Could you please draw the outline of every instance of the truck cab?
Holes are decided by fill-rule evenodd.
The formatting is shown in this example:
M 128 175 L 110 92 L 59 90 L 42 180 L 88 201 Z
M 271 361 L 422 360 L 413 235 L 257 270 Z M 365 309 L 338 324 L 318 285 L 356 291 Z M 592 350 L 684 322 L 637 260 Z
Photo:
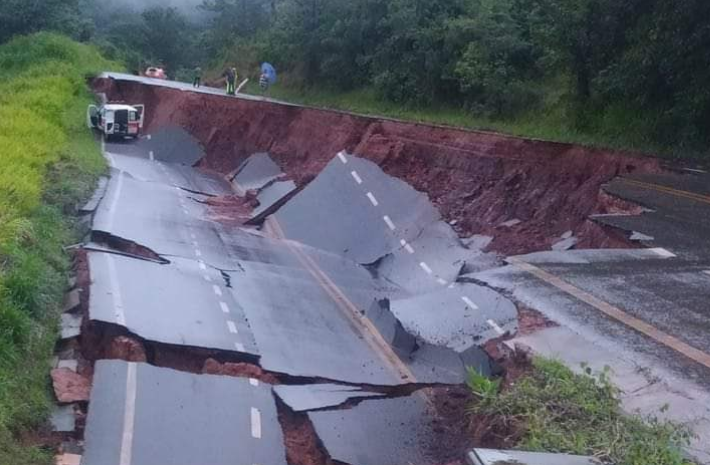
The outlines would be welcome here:
M 87 112 L 87 125 L 91 128 L 97 129 L 103 133 L 106 139 L 116 139 L 128 137 L 133 138 L 138 138 L 143 127 L 145 105 L 109 104 L 98 107 L 94 105 L 89 106 Z

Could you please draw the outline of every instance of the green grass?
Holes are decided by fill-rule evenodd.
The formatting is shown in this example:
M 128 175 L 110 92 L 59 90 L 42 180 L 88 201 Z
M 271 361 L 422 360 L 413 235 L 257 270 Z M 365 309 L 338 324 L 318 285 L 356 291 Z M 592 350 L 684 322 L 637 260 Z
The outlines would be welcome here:
M 360 89 L 347 92 L 339 92 L 326 89 L 301 88 L 278 84 L 269 90 L 269 97 L 297 104 L 352 112 L 372 116 L 379 116 L 423 123 L 451 126 L 468 129 L 492 131 L 523 137 L 579 144 L 588 146 L 642 152 L 668 158 L 679 158 L 702 162 L 707 159 L 707 153 L 697 148 L 689 149 L 683 147 L 659 144 L 654 138 L 656 117 L 627 107 L 612 107 L 587 118 L 585 130 L 578 129 L 569 116 L 567 99 L 563 84 L 551 83 L 547 88 L 542 106 L 510 118 L 495 118 L 471 113 L 460 108 L 447 105 L 434 105 L 426 107 L 408 107 L 379 99 L 374 89 Z M 251 80 L 244 92 L 260 95 L 257 81 Z
M 106 169 L 98 147 L 85 125 L 85 110 L 91 98 L 85 83 L 86 76 L 101 70 L 120 68 L 104 59 L 92 48 L 56 35 L 43 33 L 16 39 L 0 47 L 0 221 L 0 465 L 35 465 L 51 463 L 51 453 L 20 440 L 25 433 L 43 425 L 51 406 L 49 363 L 57 333 L 57 324 L 69 267 L 69 258 L 62 248 L 79 240 L 71 215 L 92 190 L 98 176 Z
M 509 388 L 494 394 L 475 372 L 470 374 L 469 385 L 477 399 L 471 407 L 471 414 L 494 417 L 501 424 L 523 432 L 522 438 L 518 446 L 520 450 L 559 452 L 594 456 L 617 465 L 686 465 L 691 463 L 683 458 L 681 448 L 687 444 L 691 436 L 689 430 L 684 426 L 651 418 L 622 414 L 618 400 L 619 392 L 611 383 L 606 373 L 595 375 L 577 375 L 559 362 L 539 358 L 534 360 L 532 374 L 525 376 Z

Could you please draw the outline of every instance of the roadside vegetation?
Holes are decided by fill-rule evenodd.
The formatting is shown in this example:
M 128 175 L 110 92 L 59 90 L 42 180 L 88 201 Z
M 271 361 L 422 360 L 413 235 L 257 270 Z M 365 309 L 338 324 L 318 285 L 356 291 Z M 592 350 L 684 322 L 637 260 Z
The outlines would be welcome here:
M 618 390 L 610 381 L 607 373 L 578 375 L 557 361 L 535 357 L 529 373 L 502 389 L 499 381 L 492 381 L 471 370 L 468 384 L 476 399 L 469 411 L 478 419 L 487 419 L 484 426 L 495 434 L 503 435 L 514 441 L 518 449 L 531 451 L 568 453 L 593 456 L 605 462 L 620 465 L 693 465 L 682 456 L 682 448 L 688 444 L 691 437 L 690 430 L 684 426 L 650 417 L 624 414 L 621 410 Z
M 387 0 L 167 0 L 99 2 L 95 0 L 9 0 L 10 6 L 0 11 L 0 43 L 13 35 L 50 28 L 96 44 L 108 58 L 124 61 L 133 73 L 151 65 L 165 66 L 169 77 L 190 81 L 194 67 L 202 67 L 208 82 L 221 76 L 227 66 L 237 66 L 240 76 L 258 80 L 259 64 L 268 60 L 281 72 L 272 96 L 292 101 L 373 114 L 474 128 L 491 129 L 520 135 L 609 147 L 634 149 L 707 162 L 710 145 L 710 58 L 710 3 L 694 0 L 625 0 Z
M 48 374 L 70 262 L 63 248 L 78 241 L 78 232 L 70 216 L 92 190 L 98 177 L 106 168 L 99 150 L 84 121 L 85 108 L 91 99 L 84 78 L 92 72 L 117 66 L 104 60 L 94 48 L 76 43 L 58 35 L 41 33 L 16 39 L 0 46 L 0 441 L 0 464 L 17 465 L 51 463 L 51 453 L 33 446 L 29 431 L 41 431 L 51 405 Z

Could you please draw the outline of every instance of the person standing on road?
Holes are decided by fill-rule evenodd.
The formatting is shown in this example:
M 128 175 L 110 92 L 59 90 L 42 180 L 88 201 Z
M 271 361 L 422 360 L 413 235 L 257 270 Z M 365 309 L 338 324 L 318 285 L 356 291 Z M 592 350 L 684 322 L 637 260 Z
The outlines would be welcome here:
M 262 72 L 260 76 L 259 83 L 259 84 L 262 94 L 265 94 L 268 90 L 270 82 L 269 83 L 269 78 L 267 74 Z
M 202 74 L 202 70 L 199 66 L 194 69 L 193 76 L 193 87 L 198 89 L 201 85 Z
M 236 89 L 237 73 L 236 68 L 232 67 L 228 68 L 225 74 L 227 81 L 227 95 L 235 95 Z

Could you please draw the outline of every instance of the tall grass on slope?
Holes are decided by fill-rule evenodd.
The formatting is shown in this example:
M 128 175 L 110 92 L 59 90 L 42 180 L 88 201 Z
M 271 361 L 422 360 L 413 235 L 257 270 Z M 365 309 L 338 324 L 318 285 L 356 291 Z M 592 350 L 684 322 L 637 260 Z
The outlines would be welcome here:
M 604 462 L 619 465 L 693 465 L 684 458 L 682 448 L 689 445 L 692 435 L 688 427 L 651 416 L 625 415 L 620 408 L 619 391 L 611 382 L 608 373 L 577 375 L 558 361 L 539 358 L 533 360 L 533 371 L 506 389 L 499 391 L 499 384 L 488 380 L 474 371 L 470 372 L 469 385 L 477 400 L 469 409 L 478 418 L 494 419 L 489 425 L 495 431 L 505 431 L 512 437 L 520 438 L 516 446 L 523 450 L 546 452 L 561 452 L 595 456 Z
M 86 75 L 118 66 L 105 60 L 92 48 L 57 35 L 42 33 L 19 38 L 0 46 L 0 465 L 29 465 L 51 463 L 51 454 L 28 444 L 23 438 L 28 430 L 43 425 L 51 403 L 48 381 L 49 360 L 56 335 L 57 321 L 69 263 L 62 247 L 75 239 L 71 221 L 64 214 L 71 211 L 90 190 L 96 178 L 105 168 L 99 151 L 84 123 L 84 111 L 91 98 L 85 84 Z

